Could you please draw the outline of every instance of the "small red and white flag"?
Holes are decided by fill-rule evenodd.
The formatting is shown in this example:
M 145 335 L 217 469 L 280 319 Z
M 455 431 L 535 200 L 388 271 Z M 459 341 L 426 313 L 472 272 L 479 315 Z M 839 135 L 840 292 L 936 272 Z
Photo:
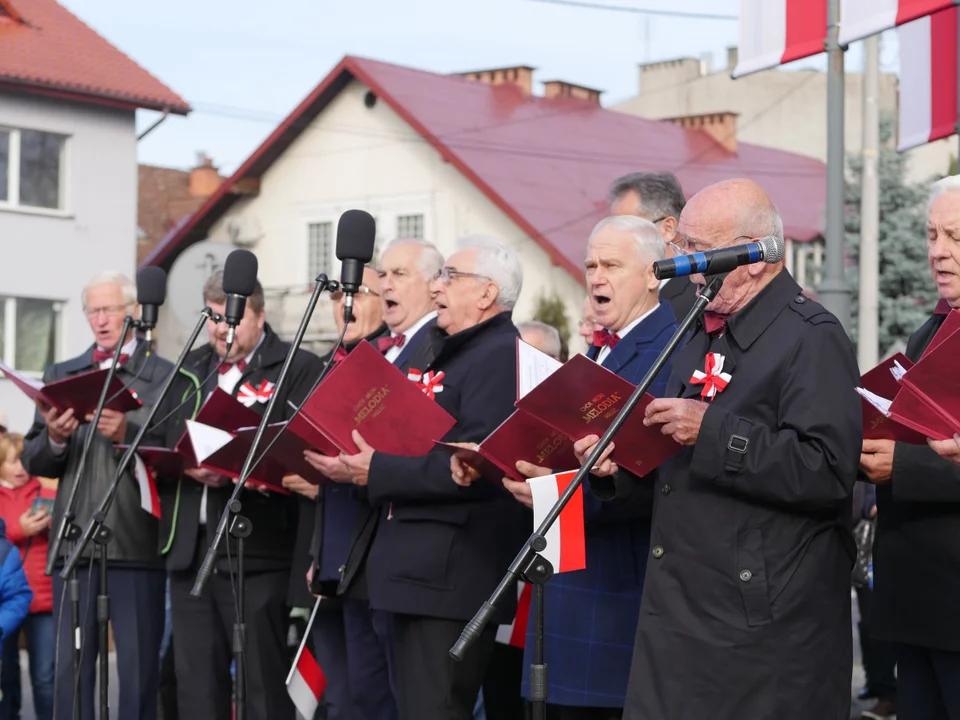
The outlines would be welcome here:
M 518 580 L 518 601 L 516 614 L 514 620 L 510 625 L 499 625 L 496 635 L 496 642 L 518 648 L 525 648 L 526 635 L 532 598 L 533 585 Z
M 818 54 L 825 51 L 824 43 L 827 35 L 827 0 L 740 0 L 738 63 L 732 74 L 736 78 Z
M 135 453 L 135 475 L 140 491 L 140 501 L 142 509 L 157 518 L 161 518 L 161 512 L 159 498 L 154 475 L 149 469 L 139 455 Z
M 899 137 L 898 150 L 902 151 L 953 135 L 957 121 L 958 85 L 958 12 L 956 6 L 944 11 L 919 19 L 899 27 L 900 62 Z
M 583 490 L 582 485 L 576 491 L 560 514 L 558 519 L 548 531 L 545 538 L 547 546 L 540 554 L 552 564 L 556 573 L 586 569 L 584 523 Z M 572 471 L 528 479 L 532 494 L 534 518 L 534 526 L 538 528 L 577 472 Z
M 306 720 L 311 720 L 314 716 L 320 700 L 326 686 L 326 679 L 321 669 L 308 648 L 304 647 L 301 652 L 294 670 L 287 682 L 287 690 L 290 697 L 298 711 Z
M 263 380 L 256 388 L 248 382 L 243 384 L 239 389 L 237 393 L 237 400 L 245 406 L 250 407 L 257 403 L 266 403 L 273 394 L 274 384 L 267 380 Z
M 922 17 L 947 9 L 954 4 L 954 0 L 842 0 L 839 41 L 843 46 L 853 42 L 905 24 Z

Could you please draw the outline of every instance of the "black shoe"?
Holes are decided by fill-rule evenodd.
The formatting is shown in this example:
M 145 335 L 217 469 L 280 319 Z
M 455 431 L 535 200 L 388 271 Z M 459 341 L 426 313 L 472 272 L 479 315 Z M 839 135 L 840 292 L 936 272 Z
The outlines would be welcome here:
M 870 685 L 864 686 L 857 696 L 859 700 L 874 699 L 878 697 L 876 692 Z
M 895 702 L 889 699 L 881 699 L 871 709 L 863 711 L 861 718 L 865 720 L 888 720 L 896 716 L 897 710 Z

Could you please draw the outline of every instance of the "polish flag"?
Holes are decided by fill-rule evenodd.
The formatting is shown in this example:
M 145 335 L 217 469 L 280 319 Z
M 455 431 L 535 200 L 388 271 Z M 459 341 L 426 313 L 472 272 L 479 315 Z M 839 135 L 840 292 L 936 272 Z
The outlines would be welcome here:
M 839 40 L 841 44 L 847 45 L 853 42 L 911 22 L 917 19 L 949 8 L 954 4 L 954 0 L 842 0 L 840 34 Z
M 140 491 L 140 501 L 142 509 L 157 518 L 161 517 L 160 503 L 155 480 L 153 473 L 149 470 L 139 455 L 135 453 L 135 475 Z
M 953 135 L 957 121 L 958 87 L 958 12 L 956 6 L 944 11 L 911 22 L 899 28 L 900 61 L 899 140 L 898 150 L 902 151 Z
M 827 0 L 740 0 L 738 63 L 732 74 L 734 78 L 764 70 L 824 52 L 827 32 Z
M 496 642 L 518 648 L 525 648 L 526 634 L 532 597 L 533 586 L 518 580 L 518 604 L 515 619 L 510 625 L 499 625 L 496 635 Z
M 584 524 L 583 491 L 582 485 L 576 491 L 546 535 L 547 547 L 540 554 L 551 563 L 556 573 L 580 570 L 586 568 Z M 576 471 L 562 473 L 527 479 L 532 494 L 535 528 L 540 525 L 575 475 Z
M 287 681 L 287 692 L 301 716 L 307 720 L 311 720 L 314 716 L 320 700 L 326 686 L 326 679 L 321 669 L 308 648 L 303 647 L 295 669 Z

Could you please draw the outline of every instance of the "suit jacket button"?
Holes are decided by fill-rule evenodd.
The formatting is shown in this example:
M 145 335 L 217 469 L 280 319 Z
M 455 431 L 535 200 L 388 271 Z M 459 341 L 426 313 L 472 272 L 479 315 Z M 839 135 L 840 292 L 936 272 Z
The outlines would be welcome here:
M 661 490 L 662 494 L 667 495 L 672 491 L 672 489 L 671 485 L 667 483 L 662 486 Z
M 752 573 L 749 569 L 745 569 L 740 572 L 739 577 L 742 582 L 749 582 L 752 577 Z
M 652 549 L 652 554 L 655 559 L 658 559 L 662 557 L 664 553 L 663 546 L 657 545 Z

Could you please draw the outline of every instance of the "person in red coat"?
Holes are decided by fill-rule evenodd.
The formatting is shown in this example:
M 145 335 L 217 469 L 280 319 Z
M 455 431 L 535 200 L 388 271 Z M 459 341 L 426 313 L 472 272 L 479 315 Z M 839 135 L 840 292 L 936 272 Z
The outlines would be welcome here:
M 33 598 L 22 628 L 26 636 L 36 720 L 49 720 L 53 715 L 55 625 L 53 617 L 52 579 L 44 574 L 49 540 L 50 516 L 54 491 L 42 487 L 38 479 L 29 475 L 20 461 L 24 436 L 14 433 L 0 437 L 0 517 L 6 524 L 7 538 L 19 550 Z M 0 714 L 4 717 L 19 717 L 21 701 L 19 651 L 19 633 L 3 638 L 0 671 Z

